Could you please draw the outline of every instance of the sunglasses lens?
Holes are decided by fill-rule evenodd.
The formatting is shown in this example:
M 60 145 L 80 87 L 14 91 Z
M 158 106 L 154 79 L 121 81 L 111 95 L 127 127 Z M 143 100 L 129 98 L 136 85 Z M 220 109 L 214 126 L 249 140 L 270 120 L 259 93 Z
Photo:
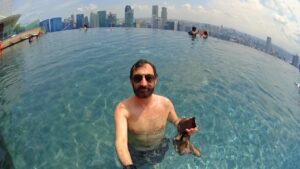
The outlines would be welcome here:
M 140 82 L 142 79 L 143 78 L 142 75 L 134 75 L 133 77 L 133 81 L 136 83 Z
M 137 74 L 138 75 L 134 75 L 132 79 L 134 83 L 139 83 L 141 80 L 142 82 L 143 76 L 145 76 L 146 81 L 150 83 L 153 82 L 154 78 L 155 80 L 155 76 L 150 74 L 143 75 Z
M 155 77 L 153 75 L 147 74 L 149 75 L 145 75 L 145 80 L 146 78 L 147 82 L 152 82 L 153 81 Z

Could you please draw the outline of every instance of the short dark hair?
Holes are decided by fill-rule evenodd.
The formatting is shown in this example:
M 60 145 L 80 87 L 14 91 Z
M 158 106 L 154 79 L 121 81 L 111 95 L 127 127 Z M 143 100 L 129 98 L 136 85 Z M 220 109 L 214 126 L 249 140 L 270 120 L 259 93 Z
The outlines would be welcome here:
M 196 31 L 197 28 L 194 26 L 192 27 L 192 31 Z
M 204 35 L 208 35 L 208 33 L 205 29 L 203 33 Z
M 149 61 L 145 59 L 140 59 L 131 67 L 130 74 L 130 79 L 132 78 L 133 74 L 134 71 L 140 67 L 145 66 L 143 65 L 148 64 L 152 67 L 154 74 L 155 78 L 156 77 L 158 76 L 156 71 L 156 67 Z

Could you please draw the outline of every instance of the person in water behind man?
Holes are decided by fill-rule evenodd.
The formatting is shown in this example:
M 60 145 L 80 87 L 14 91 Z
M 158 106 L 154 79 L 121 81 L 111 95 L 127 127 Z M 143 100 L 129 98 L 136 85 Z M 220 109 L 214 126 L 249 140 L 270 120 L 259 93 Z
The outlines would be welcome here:
M 198 32 L 196 27 L 194 26 L 193 26 L 191 31 L 188 32 L 188 34 L 194 37 L 196 37 L 196 36 Z
M 165 153 L 168 149 L 168 142 L 165 136 L 165 129 L 167 121 L 172 122 L 176 127 L 180 120 L 177 115 L 171 101 L 167 98 L 153 93 L 155 86 L 157 83 L 158 77 L 155 66 L 150 62 L 144 59 L 140 59 L 131 67 L 129 79 L 135 94 L 122 101 L 116 106 L 114 115 L 115 121 L 115 146 L 117 155 L 122 165 L 128 169 L 148 163 L 149 164 L 155 164 L 160 162 L 163 158 Z M 197 131 L 196 127 L 191 129 L 187 129 L 188 134 L 191 135 Z
M 206 30 L 202 31 L 202 30 L 197 31 L 199 32 L 199 36 L 204 39 L 207 39 L 208 37 L 208 32 Z

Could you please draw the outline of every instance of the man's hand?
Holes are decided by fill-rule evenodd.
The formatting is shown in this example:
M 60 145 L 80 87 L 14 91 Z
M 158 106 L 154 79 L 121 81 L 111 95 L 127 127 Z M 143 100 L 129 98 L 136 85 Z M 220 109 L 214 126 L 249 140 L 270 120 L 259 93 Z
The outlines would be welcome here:
M 198 130 L 198 128 L 196 127 L 194 128 L 186 129 L 187 134 L 190 136 L 197 132 Z

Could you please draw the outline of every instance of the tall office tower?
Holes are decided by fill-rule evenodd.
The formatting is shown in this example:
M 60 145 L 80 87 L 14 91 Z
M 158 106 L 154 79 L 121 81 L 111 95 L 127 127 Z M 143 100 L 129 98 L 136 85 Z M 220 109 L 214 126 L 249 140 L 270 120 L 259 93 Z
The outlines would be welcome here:
M 132 6 L 127 5 L 125 8 L 125 26 L 128 27 L 133 27 L 134 25 L 134 10 L 130 7 Z
M 292 65 L 296 66 L 297 68 L 299 60 L 299 56 L 298 55 L 294 55 L 292 61 Z
M 162 21 L 162 29 L 164 29 L 166 25 L 167 21 L 167 8 L 166 7 L 162 7 L 161 15 Z
M 84 19 L 84 26 L 88 26 L 89 24 L 88 16 L 85 16 Z
M 91 11 L 90 18 L 90 23 L 89 27 L 93 28 L 98 27 L 99 27 L 99 19 L 98 14 L 96 14 L 92 12 Z
M 106 11 L 98 11 L 99 23 L 99 27 L 106 27 L 107 24 L 105 23 L 107 22 L 106 19 Z
M 83 27 L 84 23 L 84 14 L 77 14 L 76 17 L 76 28 L 78 29 Z
M 107 20 L 107 26 L 110 27 L 115 27 L 117 24 L 117 18 L 116 14 L 112 14 L 111 11 L 108 15 Z
M 63 27 L 62 20 L 62 18 L 61 17 L 57 17 L 55 18 L 51 18 L 50 20 L 51 32 L 61 31 Z
M 152 8 L 152 28 L 153 28 L 157 29 L 158 27 L 158 18 L 159 20 L 158 13 L 158 9 L 159 9 L 158 5 L 153 5 Z
M 72 29 L 75 28 L 75 21 L 73 13 L 71 16 L 71 20 L 70 18 L 71 22 L 71 27 Z
M 11 0 L 0 0 L 0 19 L 11 15 L 12 13 L 12 11 Z
M 40 26 L 43 30 L 45 32 L 50 32 L 50 26 L 49 19 L 47 19 L 45 20 L 40 22 Z
M 267 37 L 266 46 L 266 50 L 265 48 L 266 53 L 271 53 L 272 49 L 271 44 L 272 46 L 271 41 L 271 37 Z

